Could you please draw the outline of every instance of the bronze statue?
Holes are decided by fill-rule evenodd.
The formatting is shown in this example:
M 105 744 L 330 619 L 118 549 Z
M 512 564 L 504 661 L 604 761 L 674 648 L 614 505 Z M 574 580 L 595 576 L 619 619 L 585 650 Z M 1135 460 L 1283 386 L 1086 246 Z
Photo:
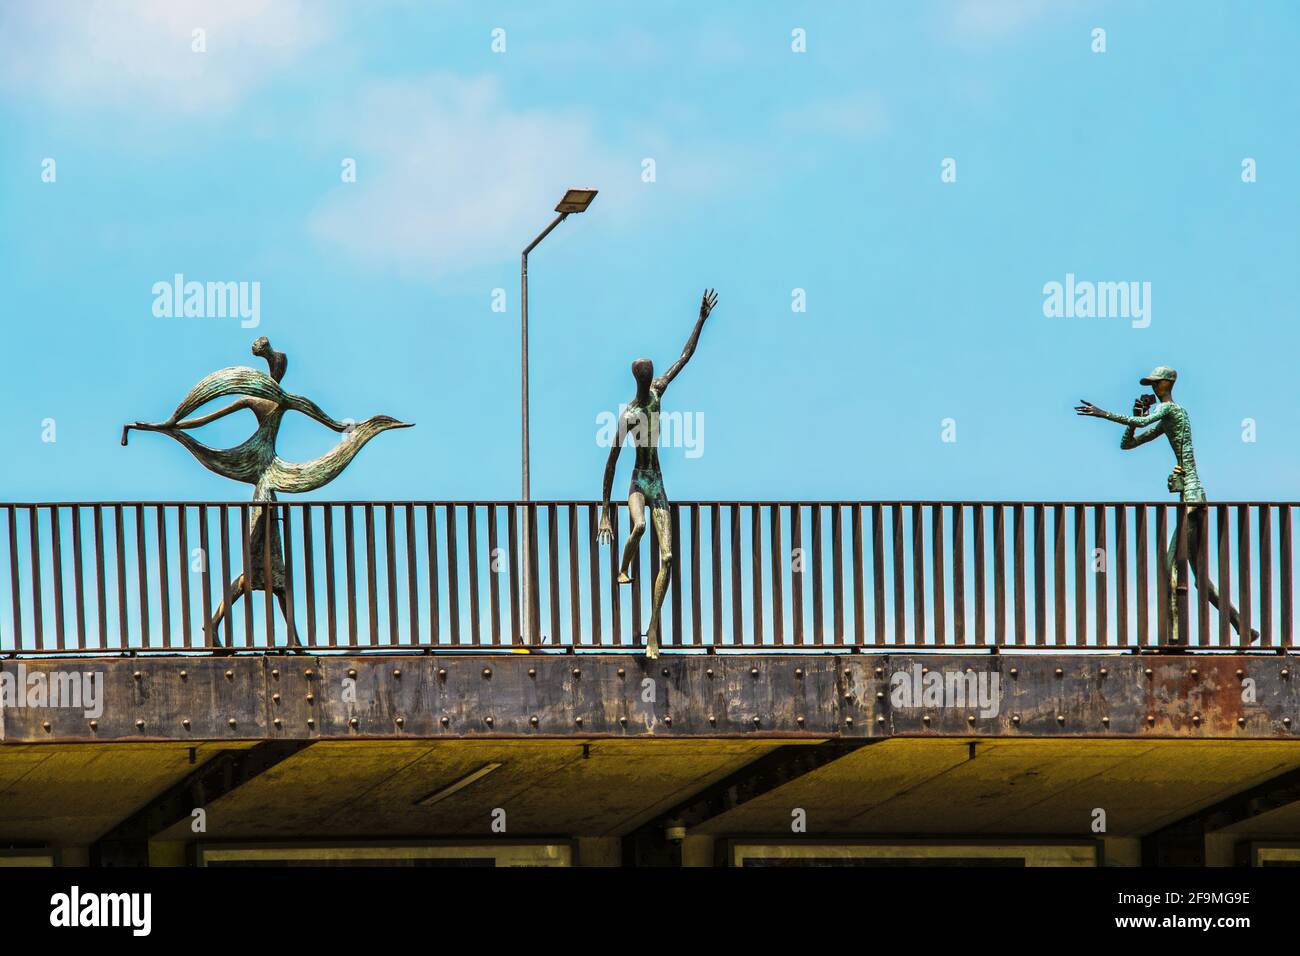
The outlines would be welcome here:
M 276 492 L 300 493 L 320 488 L 339 474 L 371 438 L 385 430 L 412 426 L 385 415 L 375 416 L 354 426 L 334 420 L 309 399 L 283 391 L 279 383 L 288 365 L 285 354 L 272 349 L 266 336 L 253 342 L 252 353 L 266 360 L 271 375 L 246 367 L 228 367 L 209 374 L 195 386 L 166 421 L 157 423 L 137 422 L 123 426 L 121 442 L 125 447 L 131 429 L 163 432 L 182 444 L 204 467 L 224 477 L 254 485 L 253 501 L 276 501 Z M 249 552 L 253 563 L 234 579 L 207 626 L 213 643 L 219 643 L 218 625 L 240 595 L 270 588 L 284 611 L 287 601 L 284 563 L 278 526 L 272 507 L 251 508 Z M 286 462 L 277 456 L 275 447 L 278 431 L 285 412 L 298 411 L 346 436 L 326 454 L 304 463 Z M 213 449 L 192 439 L 187 432 L 243 409 L 251 410 L 259 423 L 255 434 L 231 449 Z M 243 396 L 218 411 L 190 419 L 184 418 L 213 399 L 231 395 Z M 262 560 L 268 524 L 270 530 L 271 580 L 267 582 Z M 296 633 L 289 633 L 290 642 L 298 644 Z
M 692 357 L 704 324 L 717 302 L 717 294 L 707 289 L 703 295 L 696 325 L 680 357 L 662 376 L 655 378 L 652 361 L 641 357 L 631 364 L 632 373 L 637 385 L 636 395 L 620 417 L 617 435 L 612 445 L 604 473 L 602 498 L 603 508 L 597 540 L 606 544 L 613 541 L 611 494 L 618 457 L 625 438 L 631 433 L 636 449 L 628 501 L 631 528 L 623 550 L 618 580 L 620 584 L 632 584 L 631 567 L 645 529 L 645 506 L 649 504 L 660 551 L 660 566 L 653 588 L 653 608 L 647 635 L 646 656 L 653 659 L 658 657 L 661 610 L 670 578 L 673 559 L 670 510 L 663 483 L 657 451 L 660 404 L 663 392 Z
M 1147 376 L 1140 380 L 1140 384 L 1151 387 L 1155 395 L 1141 395 L 1135 402 L 1131 417 L 1110 413 L 1084 400 L 1075 409 L 1079 415 L 1101 418 L 1127 426 L 1119 444 L 1123 450 L 1134 449 L 1162 435 L 1166 436 L 1174 452 L 1176 463 L 1167 483 L 1168 490 L 1179 494 L 1181 501 L 1192 505 L 1186 509 L 1188 521 L 1187 538 L 1188 552 L 1195 557 L 1189 562 L 1197 588 L 1207 587 L 1209 602 L 1222 613 L 1221 599 L 1217 588 L 1200 566 L 1200 543 L 1207 530 L 1207 498 L 1196 469 L 1189 416 L 1184 408 L 1172 401 L 1172 393 L 1177 374 L 1174 369 L 1159 365 Z M 1165 557 L 1165 568 L 1169 583 L 1169 607 L 1170 633 L 1176 635 L 1178 575 L 1176 551 L 1183 519 L 1181 509 Z M 1232 627 L 1241 634 L 1239 611 L 1226 599 L 1226 608 Z M 1250 643 L 1259 641 L 1259 632 L 1252 627 Z M 1148 429 L 1137 435 L 1138 428 Z

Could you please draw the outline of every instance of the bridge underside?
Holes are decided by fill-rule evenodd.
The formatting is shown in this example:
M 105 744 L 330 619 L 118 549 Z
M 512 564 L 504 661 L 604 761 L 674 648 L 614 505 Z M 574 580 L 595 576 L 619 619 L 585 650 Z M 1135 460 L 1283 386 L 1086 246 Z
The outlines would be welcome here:
M 816 859 L 872 850 L 962 857 L 970 847 L 1065 847 L 1059 861 L 1231 864 L 1270 844 L 1300 841 L 1300 713 L 1287 658 L 1272 656 L 1142 656 L 1032 654 L 993 656 L 831 654 L 674 656 L 654 662 L 631 656 L 536 655 L 163 658 L 6 661 L 0 669 L 12 689 L 91 670 L 104 676 L 101 713 L 8 698 L 0 718 L 0 845 L 56 855 L 63 863 L 182 863 L 221 848 L 455 845 L 562 844 L 580 864 L 736 862 L 741 843 L 779 855 L 806 846 Z M 998 693 L 957 702 L 946 689 L 926 699 L 925 687 L 978 687 Z

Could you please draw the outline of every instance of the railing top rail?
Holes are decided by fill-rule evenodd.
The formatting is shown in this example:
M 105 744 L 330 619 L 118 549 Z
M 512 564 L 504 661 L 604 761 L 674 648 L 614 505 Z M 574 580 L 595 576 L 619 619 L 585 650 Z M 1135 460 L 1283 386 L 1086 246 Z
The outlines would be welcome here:
M 1147 507 L 1180 505 L 1178 500 L 1008 499 L 964 500 L 936 499 L 828 499 L 683 499 L 672 502 L 679 505 L 708 506 L 763 506 L 796 507 L 831 506 L 855 507 L 876 505 L 964 507 L 1024 506 Z M 288 506 L 337 507 L 376 505 L 425 506 L 585 506 L 602 504 L 597 499 L 384 499 L 332 500 L 278 499 L 275 504 Z M 0 501 L 0 508 L 109 507 L 241 507 L 262 503 L 251 499 L 236 500 Z M 1211 505 L 1264 507 L 1300 507 L 1300 501 L 1213 499 L 1205 503 Z M 614 498 L 612 504 L 622 504 L 621 498 Z

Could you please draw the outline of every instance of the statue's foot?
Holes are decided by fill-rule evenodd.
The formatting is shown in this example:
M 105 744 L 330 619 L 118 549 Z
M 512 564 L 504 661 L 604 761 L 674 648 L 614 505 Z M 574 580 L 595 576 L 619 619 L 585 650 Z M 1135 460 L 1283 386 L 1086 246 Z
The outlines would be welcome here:
M 652 641 L 646 646 L 645 657 L 650 660 L 656 660 L 659 656 L 659 650 L 657 642 Z
M 617 580 L 619 584 L 623 584 L 624 585 L 633 583 L 633 578 L 625 572 L 620 572 Z
M 1261 636 L 1259 631 L 1254 628 L 1250 628 L 1250 639 L 1249 643 L 1252 645 L 1259 643 Z

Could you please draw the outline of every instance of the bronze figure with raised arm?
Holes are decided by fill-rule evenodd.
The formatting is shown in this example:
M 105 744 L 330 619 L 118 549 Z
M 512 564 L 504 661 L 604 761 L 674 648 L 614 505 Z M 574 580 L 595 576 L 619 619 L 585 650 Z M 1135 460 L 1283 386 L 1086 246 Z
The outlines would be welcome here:
M 660 552 L 660 565 L 653 589 L 653 607 L 647 635 L 646 656 L 652 659 L 658 656 L 662 605 L 671 576 L 673 552 L 669 503 L 665 493 L 658 455 L 660 401 L 665 390 L 693 355 L 704 324 L 718 301 L 715 290 L 706 290 L 701 301 L 698 320 L 679 358 L 662 376 L 655 378 L 652 361 L 642 357 L 633 362 L 631 368 L 637 387 L 636 395 L 619 418 L 618 430 L 609 453 L 604 473 L 602 496 L 603 507 L 598 536 L 600 543 L 609 544 L 613 541 L 611 494 L 617 462 L 624 441 L 630 436 L 635 447 L 635 459 L 628 499 L 631 528 L 623 549 L 618 582 L 630 585 L 632 564 L 645 529 L 645 508 L 649 505 Z
M 121 444 L 126 446 L 130 429 L 162 432 L 182 444 L 206 469 L 227 478 L 254 485 L 253 501 L 276 501 L 276 492 L 301 493 L 319 488 L 337 476 L 371 438 L 385 430 L 412 426 L 386 415 L 377 415 L 353 426 L 330 417 L 311 400 L 284 391 L 279 384 L 288 366 L 285 354 L 272 349 L 266 336 L 254 341 L 251 352 L 267 362 L 270 374 L 235 365 L 209 374 L 194 387 L 165 422 L 151 423 L 139 421 L 123 426 Z M 207 626 L 210 644 L 219 645 L 218 627 L 236 599 L 255 590 L 271 590 L 285 611 L 287 596 L 285 569 L 277 520 L 271 507 L 250 508 L 249 551 L 253 562 L 230 585 Z M 284 461 L 276 454 L 276 438 L 286 411 L 298 411 L 345 436 L 332 450 L 310 461 L 299 463 Z M 229 449 L 213 449 L 191 438 L 187 432 L 244 409 L 250 410 L 257 420 L 258 430 L 241 444 Z M 186 417 L 209 402 L 230 395 L 240 396 L 222 409 L 192 418 Z M 265 562 L 257 557 L 270 550 L 270 581 L 265 572 Z M 288 640 L 296 646 L 297 638 L 291 629 Z
M 1196 585 L 1207 589 L 1209 602 L 1221 613 L 1227 613 L 1233 628 L 1241 634 L 1240 613 L 1226 596 L 1221 597 L 1215 585 L 1200 566 L 1200 544 L 1207 531 L 1207 497 L 1198 475 L 1193 449 L 1190 421 L 1187 411 L 1173 401 L 1172 394 L 1177 372 L 1168 366 L 1158 366 L 1139 383 L 1151 387 L 1153 393 L 1140 396 L 1135 402 L 1132 416 L 1111 413 L 1084 400 L 1075 409 L 1079 415 L 1102 418 L 1126 426 L 1119 446 L 1125 450 L 1134 449 L 1163 435 L 1169 442 L 1175 457 L 1175 465 L 1167 481 L 1168 491 L 1179 493 L 1180 501 L 1187 503 L 1187 554 L 1195 556 L 1189 562 Z M 1169 607 L 1170 635 L 1177 635 L 1178 579 L 1177 544 L 1183 519 L 1181 509 L 1172 537 L 1165 551 L 1165 571 L 1169 584 Z M 1252 627 L 1249 638 L 1251 644 L 1259 640 L 1259 632 Z

